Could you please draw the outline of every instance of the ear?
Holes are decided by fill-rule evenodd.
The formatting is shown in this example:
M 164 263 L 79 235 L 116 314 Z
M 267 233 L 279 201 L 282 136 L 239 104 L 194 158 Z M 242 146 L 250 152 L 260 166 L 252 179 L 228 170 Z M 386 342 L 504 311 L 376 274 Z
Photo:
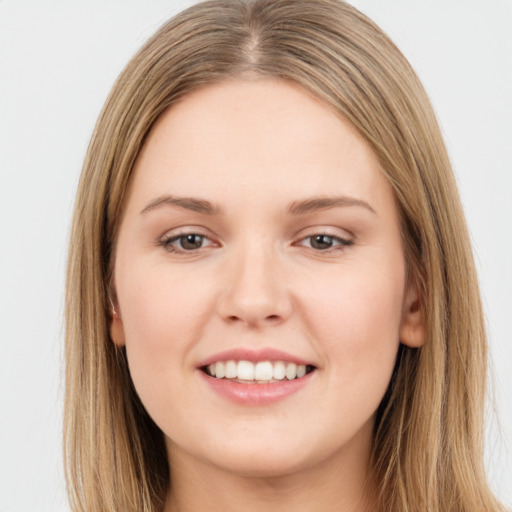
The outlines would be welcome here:
M 125 339 L 124 328 L 117 304 L 111 303 L 111 309 L 110 332 L 110 337 L 114 344 L 118 347 L 123 347 L 125 344 Z
M 417 348 L 422 346 L 425 341 L 425 320 L 424 313 L 421 306 L 422 302 L 421 297 L 419 293 L 417 285 L 412 278 L 408 284 L 405 294 L 403 306 L 401 327 L 400 328 L 400 340 L 402 344 L 412 348 Z

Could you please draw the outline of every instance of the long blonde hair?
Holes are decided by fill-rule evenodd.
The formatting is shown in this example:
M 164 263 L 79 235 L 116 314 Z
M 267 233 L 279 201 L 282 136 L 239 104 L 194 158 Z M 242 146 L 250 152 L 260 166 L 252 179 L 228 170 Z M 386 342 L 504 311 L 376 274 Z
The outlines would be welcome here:
M 371 145 L 394 191 L 401 218 L 405 253 L 410 278 L 419 284 L 427 332 L 426 344 L 418 350 L 400 346 L 393 378 L 376 417 L 372 465 L 383 510 L 465 512 L 501 509 L 487 487 L 483 462 L 483 413 L 487 352 L 483 315 L 468 234 L 450 165 L 438 125 L 425 91 L 404 56 L 375 24 L 352 7 L 338 0 L 211 0 L 189 8 L 165 24 L 132 59 L 115 83 L 96 125 L 85 161 L 75 206 L 68 264 L 66 306 L 66 359 L 65 450 L 66 473 L 72 509 L 76 512 L 154 512 L 161 510 L 170 480 L 163 435 L 146 413 L 133 388 L 123 350 L 117 349 L 109 338 L 110 311 L 109 290 L 116 236 L 133 164 L 153 124 L 166 109 L 197 87 L 247 74 L 258 77 L 276 77 L 299 84 L 351 123 Z

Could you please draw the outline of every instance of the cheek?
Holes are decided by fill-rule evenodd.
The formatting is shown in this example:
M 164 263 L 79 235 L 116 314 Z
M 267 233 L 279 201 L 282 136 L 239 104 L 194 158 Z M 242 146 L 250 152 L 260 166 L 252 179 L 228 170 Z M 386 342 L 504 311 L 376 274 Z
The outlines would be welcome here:
M 119 275 L 122 279 L 116 279 L 116 284 L 125 334 L 127 355 L 133 380 L 139 393 L 149 396 L 158 395 L 159 391 L 155 389 L 159 377 L 171 381 L 189 362 L 188 357 L 190 350 L 200 337 L 212 309 L 212 290 L 202 280 L 192 280 L 183 272 L 172 270 L 164 265 L 146 266 L 139 268 L 132 262 L 129 271 L 124 271 L 121 264 Z
M 183 271 L 180 267 L 174 268 L 164 264 L 150 265 L 131 265 L 128 272 L 121 270 L 122 279 L 116 279 L 118 293 L 122 315 L 125 320 L 125 333 L 128 339 L 138 340 L 142 335 L 145 339 L 145 343 L 166 344 L 166 339 L 173 338 L 178 334 L 181 339 L 189 338 L 198 327 L 200 318 L 211 306 L 211 290 L 208 283 L 193 273 Z
M 374 388 L 376 393 L 384 392 L 389 382 L 399 344 L 399 335 L 403 295 L 403 278 L 401 272 L 379 272 L 368 268 L 361 271 L 352 271 L 340 277 L 339 282 L 331 282 L 329 288 L 323 287 L 309 288 L 310 293 L 305 296 L 304 312 L 311 329 L 315 334 L 319 351 L 325 355 L 326 365 L 337 368 L 333 374 L 338 380 L 337 385 L 357 387 L 362 391 L 366 388 L 369 392 Z

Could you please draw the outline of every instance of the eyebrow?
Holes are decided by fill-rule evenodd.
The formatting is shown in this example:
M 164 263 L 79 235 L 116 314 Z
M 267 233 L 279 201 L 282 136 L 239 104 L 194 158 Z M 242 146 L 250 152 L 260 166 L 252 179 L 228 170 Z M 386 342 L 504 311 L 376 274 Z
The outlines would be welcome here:
M 150 202 L 140 213 L 144 214 L 163 206 L 176 206 L 185 209 L 204 214 L 212 215 L 220 213 L 220 209 L 207 200 L 190 197 L 180 197 L 169 195 L 161 196 Z
M 353 206 L 365 208 L 374 214 L 377 214 L 371 205 L 363 200 L 348 196 L 338 196 L 334 197 L 315 197 L 300 201 L 296 201 L 292 203 L 289 209 L 289 213 L 295 215 L 300 215 L 337 207 L 353 207 Z
M 348 196 L 337 196 L 335 197 L 315 197 L 293 202 L 288 209 L 288 213 L 292 215 L 301 215 L 318 211 L 339 207 L 362 207 L 375 214 L 376 212 L 369 203 L 359 199 Z M 145 214 L 163 206 L 175 206 L 202 214 L 213 215 L 221 213 L 221 209 L 208 201 L 203 199 L 191 197 L 180 197 L 169 195 L 165 195 L 157 198 L 150 202 L 140 213 Z

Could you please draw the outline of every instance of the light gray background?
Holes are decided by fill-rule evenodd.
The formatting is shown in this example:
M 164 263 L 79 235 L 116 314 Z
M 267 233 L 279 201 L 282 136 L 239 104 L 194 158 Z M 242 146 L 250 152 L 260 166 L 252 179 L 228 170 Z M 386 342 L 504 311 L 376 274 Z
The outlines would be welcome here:
M 57 512 L 67 510 L 61 463 L 62 358 L 62 315 L 65 256 L 73 199 L 82 161 L 96 117 L 117 74 L 139 46 L 170 15 L 193 2 L 185 0 L 95 0 L 81 1 L 0 0 L 0 512 Z M 453 161 L 474 242 L 487 315 L 494 366 L 495 400 L 502 433 L 490 407 L 487 434 L 487 459 L 492 486 L 505 501 L 512 503 L 512 274 L 511 270 L 512 252 L 512 0 L 353 0 L 354 4 L 380 24 L 406 54 L 424 82 L 437 111 Z

